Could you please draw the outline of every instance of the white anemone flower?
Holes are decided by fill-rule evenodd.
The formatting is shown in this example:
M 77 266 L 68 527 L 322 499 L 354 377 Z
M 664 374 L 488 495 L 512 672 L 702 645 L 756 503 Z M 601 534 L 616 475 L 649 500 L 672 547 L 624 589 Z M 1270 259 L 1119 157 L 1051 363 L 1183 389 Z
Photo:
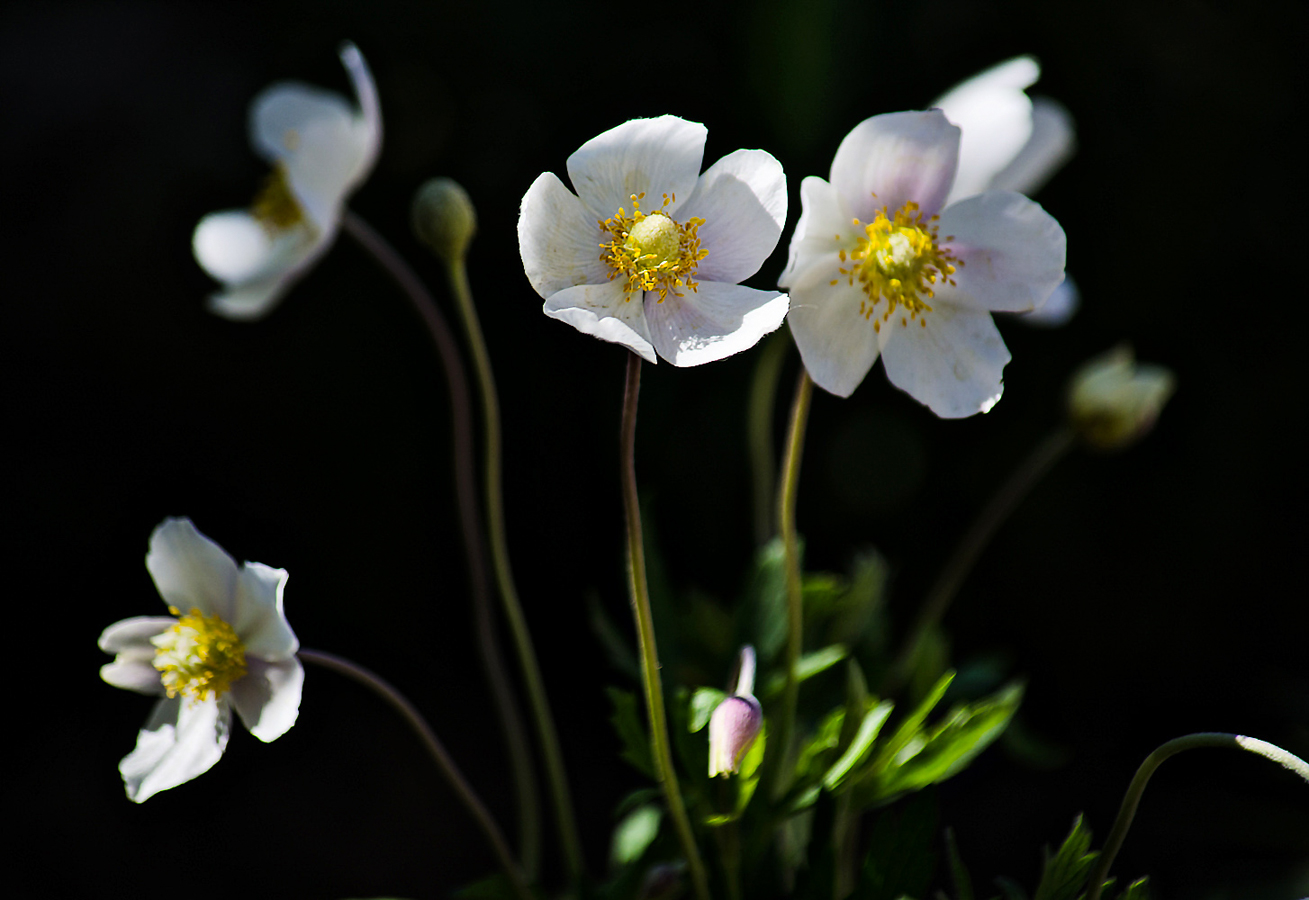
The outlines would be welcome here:
M 749 348 L 783 322 L 789 302 L 785 294 L 740 286 L 739 282 L 755 274 L 777 245 L 787 212 L 785 176 L 778 160 L 762 150 L 736 150 L 700 173 L 707 130 L 703 125 L 667 115 L 657 118 L 631 120 L 588 141 L 566 160 L 575 195 L 552 172 L 539 175 L 523 198 L 518 226 L 520 253 L 529 282 L 545 300 L 543 312 L 597 338 L 624 345 L 653 363 L 658 355 L 676 366 L 692 366 L 720 359 Z
M 283 593 L 287 572 L 249 561 L 239 568 L 231 557 L 184 518 L 169 518 L 154 530 L 145 564 L 172 616 L 132 617 L 109 626 L 100 636 L 99 647 L 116 658 L 101 669 L 101 677 L 111 685 L 161 697 L 139 734 L 135 749 L 119 765 L 129 798 L 137 802 L 197 777 L 214 765 L 225 751 L 233 706 L 251 734 L 268 743 L 285 733 L 297 721 L 304 671 L 295 654 L 300 646 L 283 613 Z
M 878 115 L 859 124 L 839 145 L 828 182 L 812 175 L 801 183 L 802 214 L 791 243 L 789 261 L 780 283 L 791 291 L 790 325 L 805 365 L 816 384 L 835 394 L 849 397 L 881 354 L 889 380 L 946 419 L 988 411 L 1002 394 L 1002 369 L 1011 358 L 990 316 L 991 311 L 1021 312 L 1041 306 L 1064 278 L 1065 235 L 1058 223 L 1035 202 L 1013 191 L 988 191 L 943 208 L 955 175 L 961 131 L 939 110 Z
M 958 171 L 946 205 L 992 189 L 1010 190 L 1032 196 L 1072 157 L 1076 147 L 1075 131 L 1071 115 L 1063 105 L 1048 97 L 1030 97 L 1024 92 L 1040 78 L 1040 65 L 1030 56 L 1020 56 L 992 67 L 957 85 L 929 105 L 942 110 L 950 121 L 962 129 Z M 1067 277 L 1043 305 L 1020 317 L 1026 324 L 1055 327 L 1065 324 L 1079 307 L 1079 294 L 1073 281 Z
M 355 45 L 346 42 L 339 53 L 356 92 L 358 108 L 339 94 L 297 82 L 277 83 L 264 90 L 251 105 L 249 123 L 251 143 L 256 153 L 274 168 L 249 210 L 231 210 L 206 215 L 198 224 L 191 241 L 197 262 L 224 287 L 209 298 L 209 310 L 232 320 L 254 321 L 267 315 L 293 283 L 327 251 L 336 236 L 346 197 L 369 175 L 381 147 L 381 116 L 376 88 L 365 61 Z

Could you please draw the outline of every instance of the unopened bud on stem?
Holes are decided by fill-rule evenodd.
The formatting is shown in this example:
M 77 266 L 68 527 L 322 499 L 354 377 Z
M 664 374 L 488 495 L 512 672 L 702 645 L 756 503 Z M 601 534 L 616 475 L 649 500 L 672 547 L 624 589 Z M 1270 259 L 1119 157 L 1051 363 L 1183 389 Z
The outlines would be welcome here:
M 447 263 L 462 260 L 477 229 L 476 211 L 468 194 L 457 182 L 447 178 L 433 178 L 422 185 L 416 194 L 412 206 L 412 226 L 417 237 L 431 248 L 435 254 Z
M 1170 370 L 1159 365 L 1136 365 L 1131 347 L 1122 345 L 1086 363 L 1072 377 L 1068 393 L 1068 412 L 1071 423 L 1085 441 L 1096 449 L 1113 450 L 1125 448 L 1146 435 L 1151 429 L 1163 406 L 1175 390 L 1176 378 Z
M 742 760 L 758 736 L 763 722 L 761 706 L 752 693 L 755 673 L 755 654 L 750 644 L 741 649 L 739 671 L 735 693 L 722 701 L 714 711 L 709 722 L 709 776 L 729 775 L 738 771 Z

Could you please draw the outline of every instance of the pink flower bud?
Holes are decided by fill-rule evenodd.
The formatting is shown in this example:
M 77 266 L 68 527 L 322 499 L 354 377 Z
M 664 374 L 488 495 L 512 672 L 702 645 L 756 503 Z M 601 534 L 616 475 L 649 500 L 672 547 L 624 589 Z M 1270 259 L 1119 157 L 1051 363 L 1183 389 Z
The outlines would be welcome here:
M 732 695 L 723 700 L 713 712 L 709 725 L 709 776 L 713 777 L 737 772 L 741 761 L 756 739 L 762 726 L 762 711 L 759 703 L 752 695 Z

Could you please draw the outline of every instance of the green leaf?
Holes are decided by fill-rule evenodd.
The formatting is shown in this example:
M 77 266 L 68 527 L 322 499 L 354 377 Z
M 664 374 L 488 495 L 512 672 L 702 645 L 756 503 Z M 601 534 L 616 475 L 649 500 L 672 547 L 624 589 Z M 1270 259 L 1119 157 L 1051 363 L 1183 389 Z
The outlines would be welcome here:
M 634 809 L 623 818 L 615 829 L 612 840 L 610 857 L 614 867 L 621 867 L 639 859 L 654 840 L 658 833 L 662 815 L 661 809 L 653 804 L 645 804 Z
M 706 727 L 715 709 L 728 696 L 725 692 L 714 688 L 702 687 L 695 690 L 691 695 L 688 708 L 688 732 L 695 733 Z
M 796 682 L 803 682 L 839 663 L 849 655 L 849 648 L 843 645 L 832 645 L 803 655 L 796 661 Z M 781 695 L 785 684 L 785 672 L 777 672 L 769 678 L 761 695 L 769 698 Z
M 606 690 L 615 710 L 610 719 L 619 738 L 621 747 L 619 756 L 650 778 L 656 778 L 648 735 L 642 723 L 637 701 L 635 696 L 632 692 L 609 686 Z
M 953 679 L 954 671 L 948 671 L 938 681 L 913 711 L 897 728 L 890 739 L 884 744 L 874 764 L 874 769 L 879 770 L 895 761 L 898 755 L 904 751 L 918 735 L 927 717 L 939 702 Z
M 924 896 L 935 870 L 936 854 L 933 849 L 936 831 L 935 799 L 928 795 L 919 795 L 898 810 L 886 809 L 877 819 L 872 832 L 857 894 L 862 900 L 895 900 L 905 894 L 917 897 Z
M 800 783 L 818 780 L 819 774 L 827 769 L 838 748 L 846 714 L 845 708 L 836 708 L 826 715 L 814 733 L 802 743 L 796 765 L 796 781 Z
M 1118 895 L 1118 900 L 1149 900 L 1149 893 L 1147 889 L 1148 878 L 1142 877 L 1131 882 L 1125 891 Z
M 754 645 L 761 661 L 772 660 L 785 642 L 787 634 L 787 608 L 785 573 L 785 551 L 781 538 L 775 538 L 758 549 L 747 591 L 747 603 L 744 608 L 750 611 L 751 617 L 747 624 L 748 641 Z
M 970 876 L 959 852 L 952 828 L 945 828 L 945 839 L 948 862 L 956 895 L 956 900 L 975 900 Z
M 890 701 L 883 701 L 874 705 L 869 700 L 869 705 L 850 744 L 838 760 L 828 769 L 823 778 L 823 787 L 830 791 L 842 784 L 851 770 L 866 758 L 871 750 L 872 745 L 893 708 L 894 704 Z
M 876 550 L 866 550 L 855 559 L 850 580 L 847 588 L 836 603 L 827 633 L 828 640 L 853 646 L 863 645 L 876 652 L 884 645 L 886 630 L 875 627 L 886 594 L 885 589 L 890 569 L 884 558 Z
M 1047 851 L 1043 866 L 1042 876 L 1035 893 L 1034 900 L 1076 900 L 1084 888 L 1099 854 L 1098 852 L 1089 852 L 1092 836 L 1080 814 L 1075 820 L 1068 836 L 1052 858 Z

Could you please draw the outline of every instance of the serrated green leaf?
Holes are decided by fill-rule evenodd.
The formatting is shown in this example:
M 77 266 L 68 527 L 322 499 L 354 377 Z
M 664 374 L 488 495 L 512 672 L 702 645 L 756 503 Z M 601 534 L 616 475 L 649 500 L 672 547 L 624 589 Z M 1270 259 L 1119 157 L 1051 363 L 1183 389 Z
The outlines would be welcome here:
M 891 737 L 880 750 L 873 767 L 875 771 L 883 768 L 900 754 L 905 747 L 918 735 L 927 717 L 940 701 L 954 676 L 954 671 L 948 671 L 938 681 L 932 689 L 897 728 Z
M 884 701 L 868 707 L 851 742 L 839 759 L 828 769 L 823 778 L 823 787 L 829 791 L 837 788 L 846 778 L 850 771 L 870 753 L 873 743 L 890 714 L 894 705 L 891 701 Z
M 1098 852 L 1088 852 L 1093 836 L 1079 814 L 1074 821 L 1072 828 L 1057 852 L 1052 857 L 1047 853 L 1043 866 L 1042 876 L 1035 893 L 1034 900 L 1076 900 L 1084 888 L 1099 854 Z
M 654 804 L 645 804 L 634 809 L 623 818 L 615 829 L 612 840 L 610 854 L 612 863 L 616 868 L 637 861 L 657 836 L 662 816 L 662 810 Z
M 614 711 L 610 719 L 620 740 L 620 756 L 648 777 L 655 778 L 655 774 L 648 734 L 643 726 L 636 697 L 632 692 L 609 686 L 606 691 L 613 705 Z
M 796 661 L 796 682 L 803 682 L 839 663 L 849 655 L 849 648 L 842 645 L 832 645 L 803 655 Z M 780 695 L 785 686 L 785 676 L 783 671 L 772 675 L 766 683 L 762 696 L 771 698 Z
M 1148 878 L 1142 877 L 1135 880 L 1129 884 L 1126 890 L 1119 894 L 1117 900 L 1149 900 L 1149 892 L 1147 888 Z
M 697 689 L 691 694 L 688 706 L 688 732 L 693 733 L 698 732 L 708 724 L 713 712 L 728 695 L 723 691 L 714 688 L 702 687 Z

